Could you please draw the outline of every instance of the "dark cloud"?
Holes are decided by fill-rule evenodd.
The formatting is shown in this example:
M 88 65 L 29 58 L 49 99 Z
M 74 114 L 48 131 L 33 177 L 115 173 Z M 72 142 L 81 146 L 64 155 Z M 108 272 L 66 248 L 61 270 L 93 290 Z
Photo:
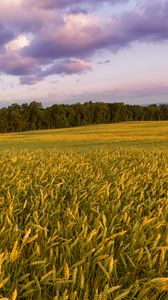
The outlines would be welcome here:
M 111 61 L 112 60 L 108 59 L 104 61 L 100 61 L 96 64 L 100 64 L 98 65 L 103 64 L 107 64 L 111 62 Z
M 38 7 L 44 9 L 53 9 L 58 8 L 56 9 L 68 8 L 74 6 L 78 6 L 80 7 L 84 5 L 91 6 L 99 4 L 108 3 L 112 5 L 114 5 L 124 2 L 126 3 L 130 1 L 131 0 L 91 0 L 93 1 L 87 0 L 80 0 L 82 1 L 76 0 L 35 0 L 37 1 L 31 0 L 24 0 L 24 5 L 32 8 L 33 7 Z
M 4 46 L 4 44 L 8 42 L 15 37 L 15 35 L 12 29 L 13 28 L 8 28 L 8 25 L 7 27 L 4 23 L 3 25 L 0 21 L 0 47 L 3 46 Z
M 76 14 L 80 14 L 87 15 L 88 14 L 88 10 L 85 8 L 75 7 L 71 7 L 73 8 L 69 9 L 67 13 L 70 14 L 75 15 Z
M 91 70 L 91 67 L 89 63 L 83 60 L 78 60 L 66 59 L 64 60 L 56 61 L 52 66 L 47 69 L 42 73 L 44 77 L 49 75 L 58 74 L 69 74 L 67 75 L 76 74 L 80 74 L 85 72 Z

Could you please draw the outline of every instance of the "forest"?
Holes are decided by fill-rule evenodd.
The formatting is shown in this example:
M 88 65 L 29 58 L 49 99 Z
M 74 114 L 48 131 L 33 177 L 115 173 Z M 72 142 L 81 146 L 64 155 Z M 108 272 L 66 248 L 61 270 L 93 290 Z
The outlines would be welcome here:
M 157 105 L 155 104 L 146 106 L 136 105 L 131 105 L 122 103 L 110 103 L 98 102 L 94 103 L 90 101 L 83 104 L 79 103 L 73 104 L 55 104 L 45 108 L 39 101 L 34 101 L 29 104 L 25 103 L 20 105 L 15 103 L 5 108 L 0 109 L 0 133 L 11 132 L 17 132 L 42 129 L 49 129 L 73 127 L 95 124 L 99 124 L 129 121 L 135 121 L 168 120 L 168 104 L 163 104 Z

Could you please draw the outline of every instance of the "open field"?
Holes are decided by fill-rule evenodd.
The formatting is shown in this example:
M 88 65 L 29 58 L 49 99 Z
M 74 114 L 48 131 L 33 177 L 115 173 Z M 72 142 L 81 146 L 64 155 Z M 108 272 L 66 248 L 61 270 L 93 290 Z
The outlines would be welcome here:
M 0 278 L 0 299 L 9 300 L 23 299 L 44 300 L 52 299 L 57 300 L 118 300 L 122 299 L 155 300 L 168 300 L 168 146 L 168 122 L 137 122 L 106 125 L 90 126 L 79 128 L 9 134 L 0 134 Z
M 168 146 L 168 121 L 161 121 L 153 122 L 149 121 L 147 122 L 131 122 L 117 123 L 104 125 L 94 125 L 82 127 L 71 128 L 51 130 L 32 131 L 17 133 L 4 134 L 0 134 L 0 147 L 11 147 L 15 146 L 28 147 L 36 147 L 38 148 L 43 146 L 52 147 L 83 146 L 87 146 L 85 145 L 94 146 L 100 145 L 107 146 L 112 146 L 125 144 L 132 145 L 157 145 L 164 145 Z

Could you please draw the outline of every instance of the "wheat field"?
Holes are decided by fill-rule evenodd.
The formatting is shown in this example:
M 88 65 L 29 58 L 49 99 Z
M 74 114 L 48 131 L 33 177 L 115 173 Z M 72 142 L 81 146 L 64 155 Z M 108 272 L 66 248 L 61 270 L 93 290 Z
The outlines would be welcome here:
M 167 149 L 168 122 L 139 122 L 122 124 L 102 125 L 71 129 L 11 134 L 0 135 L 0 267 L 0 299 L 7 300 L 25 299 L 42 300 L 115 300 L 126 299 L 151 300 L 168 299 L 168 153 Z

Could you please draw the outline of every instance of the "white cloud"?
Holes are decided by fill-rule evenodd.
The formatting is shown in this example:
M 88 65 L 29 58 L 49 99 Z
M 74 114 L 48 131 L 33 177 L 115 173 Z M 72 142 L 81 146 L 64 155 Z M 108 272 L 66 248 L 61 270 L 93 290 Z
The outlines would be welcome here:
M 24 35 L 19 35 L 17 38 L 11 41 L 5 46 L 8 51 L 12 52 L 16 52 L 21 49 L 28 45 L 29 45 L 30 42 L 28 38 Z

